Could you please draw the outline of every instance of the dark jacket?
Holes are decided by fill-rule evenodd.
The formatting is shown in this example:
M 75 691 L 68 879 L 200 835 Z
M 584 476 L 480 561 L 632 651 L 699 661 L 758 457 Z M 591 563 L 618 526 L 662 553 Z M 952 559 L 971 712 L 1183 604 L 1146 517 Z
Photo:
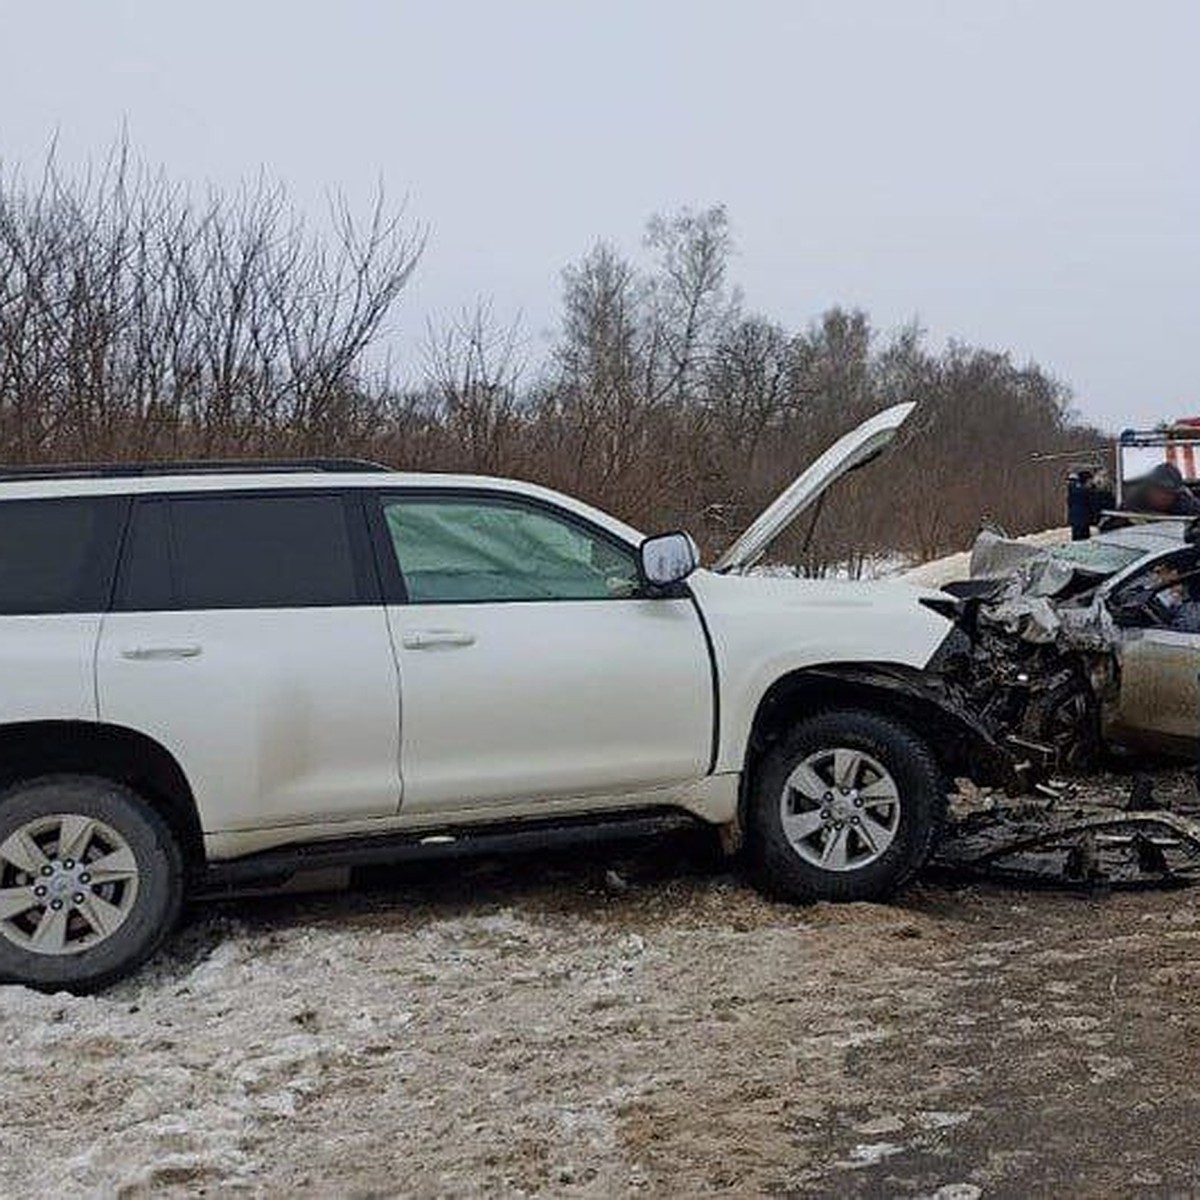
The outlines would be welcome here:
M 1083 540 L 1090 536 L 1091 528 L 1099 524 L 1103 513 L 1115 507 L 1115 497 L 1110 490 L 1096 486 L 1091 480 L 1083 480 L 1073 477 L 1068 480 L 1067 511 L 1068 521 L 1074 540 Z

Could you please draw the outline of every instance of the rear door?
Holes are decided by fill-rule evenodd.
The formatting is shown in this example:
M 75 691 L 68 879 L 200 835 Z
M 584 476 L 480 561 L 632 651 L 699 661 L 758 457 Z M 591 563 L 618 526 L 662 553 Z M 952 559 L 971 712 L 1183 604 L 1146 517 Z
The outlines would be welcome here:
M 406 814 L 515 806 L 585 797 L 618 797 L 700 778 L 709 770 L 714 728 L 714 688 L 706 637 L 694 602 L 686 596 L 650 598 L 641 590 L 635 549 L 564 510 L 509 495 L 425 492 L 382 494 L 373 515 L 401 678 L 403 810 Z
M 140 499 L 135 505 L 113 609 L 102 625 L 97 667 L 100 718 L 145 732 L 174 753 L 192 785 L 207 831 L 394 815 L 399 802 L 397 674 L 359 499 L 323 491 L 299 490 Z
M 103 614 L 109 603 L 117 561 L 117 551 L 129 506 L 125 497 L 97 497 L 0 500 L 0 659 L 6 664 L 0 692 L 0 722 L 46 719 L 95 720 L 96 710 L 93 665 Z

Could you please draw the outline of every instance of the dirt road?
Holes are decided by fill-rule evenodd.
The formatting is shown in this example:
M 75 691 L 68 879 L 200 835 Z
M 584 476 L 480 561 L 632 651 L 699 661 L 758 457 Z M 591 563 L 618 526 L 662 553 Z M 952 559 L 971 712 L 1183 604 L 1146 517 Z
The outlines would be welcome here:
M 714 860 L 707 840 L 686 834 L 633 854 L 627 849 L 412 871 L 356 895 L 240 903 L 199 917 L 144 976 L 100 998 L 42 997 L 21 989 L 0 989 L 0 1195 L 15 1197 L 125 1194 L 480 1195 L 736 1194 L 985 1196 L 1177 1193 L 1200 1188 L 1197 1051 L 1200 1041 L 1200 891 L 1082 896 L 925 882 L 900 905 L 792 908 L 764 901 Z

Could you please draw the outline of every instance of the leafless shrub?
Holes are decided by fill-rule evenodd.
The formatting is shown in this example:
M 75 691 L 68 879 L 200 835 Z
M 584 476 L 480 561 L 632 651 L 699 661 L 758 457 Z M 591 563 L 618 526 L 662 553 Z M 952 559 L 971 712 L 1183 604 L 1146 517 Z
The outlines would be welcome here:
M 1073 420 L 1066 388 L 1035 366 L 1017 366 L 1006 355 L 960 345 L 932 351 L 915 325 L 882 338 L 862 312 L 834 309 L 796 333 L 744 308 L 729 282 L 730 230 L 723 208 L 654 218 L 647 229 L 645 270 L 601 243 L 564 272 L 562 329 L 545 362 L 531 370 L 521 334 L 482 304 L 429 331 L 422 379 L 402 389 L 362 365 L 421 254 L 422 239 L 380 200 L 361 223 L 340 202 L 333 206 L 332 234 L 322 238 L 294 215 L 282 190 L 264 182 L 231 195 L 212 193 L 201 199 L 134 162 L 121 147 L 101 169 L 79 181 L 65 178 L 51 158 L 34 182 L 13 171 L 0 178 L 0 456 L 11 462 L 89 458 L 136 459 L 184 455 L 363 454 L 406 467 L 520 475 L 579 494 L 646 528 L 688 527 L 710 551 L 718 549 L 829 442 L 872 412 L 906 398 L 921 404 L 896 449 L 840 486 L 837 498 L 782 539 L 776 555 L 810 574 L 859 569 L 872 554 L 903 552 L 925 557 L 966 543 L 984 512 L 1018 531 L 1060 520 L 1060 471 L 1034 461 L 1033 453 L 1095 446 L 1100 436 Z
M 264 183 L 231 196 L 213 193 L 201 201 L 138 164 L 121 147 L 98 172 L 78 182 L 63 177 L 51 156 L 35 185 L 10 172 L 0 188 L 0 441 L 9 460 L 80 456 L 130 458 L 173 453 L 258 453 L 281 443 L 300 450 L 361 433 L 373 415 L 355 371 L 415 265 L 423 244 L 379 198 L 365 222 L 356 221 L 343 202 L 332 205 L 333 237 L 317 237 L 290 211 L 283 189 Z

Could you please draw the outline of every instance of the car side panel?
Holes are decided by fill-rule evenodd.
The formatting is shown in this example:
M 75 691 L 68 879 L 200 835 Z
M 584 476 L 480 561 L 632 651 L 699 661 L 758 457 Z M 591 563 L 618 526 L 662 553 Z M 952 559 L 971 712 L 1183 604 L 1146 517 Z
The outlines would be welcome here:
M 399 726 L 396 669 L 382 606 L 108 614 L 98 656 L 99 712 L 104 721 L 133 728 L 155 739 L 176 758 L 192 786 L 205 832 L 395 815 L 399 804 Z M 157 648 L 183 650 L 185 657 L 154 657 Z
M 0 662 L 4 663 L 3 683 L 0 687 L 0 723 L 40 720 L 96 720 L 97 706 L 93 668 L 101 623 L 100 614 L 0 615 Z
M 786 578 L 723 576 L 700 570 L 689 580 L 711 631 L 720 683 L 721 709 L 716 772 L 742 770 L 751 732 L 760 703 L 773 684 L 791 672 L 822 665 L 860 663 L 924 668 L 951 630 L 950 622 L 919 604 L 923 591 L 903 584 L 840 583 Z
M 1102 713 L 1105 739 L 1128 748 L 1194 757 L 1200 737 L 1200 634 L 1161 629 L 1150 629 L 1124 641 L 1119 649 L 1120 687 L 1116 699 Z
M 686 599 L 394 605 L 389 610 L 401 679 L 403 811 L 408 814 L 587 795 L 603 796 L 694 781 L 708 773 L 713 727 L 713 692 L 707 645 L 694 606 Z M 452 631 L 464 643 L 418 649 L 423 632 Z

